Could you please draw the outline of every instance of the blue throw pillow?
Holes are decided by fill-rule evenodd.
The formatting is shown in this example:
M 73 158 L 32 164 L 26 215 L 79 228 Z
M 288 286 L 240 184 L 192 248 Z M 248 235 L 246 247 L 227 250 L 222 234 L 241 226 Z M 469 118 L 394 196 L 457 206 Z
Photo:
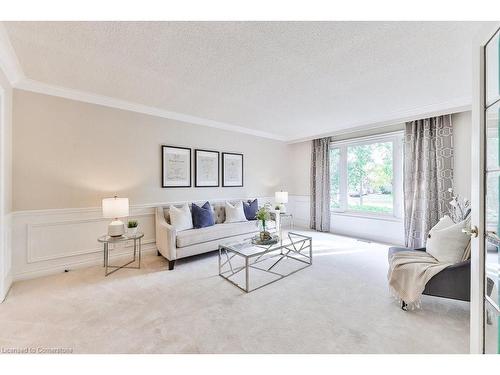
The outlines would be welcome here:
M 211 206 L 208 201 L 202 206 L 197 206 L 194 202 L 192 205 L 192 215 L 193 227 L 198 229 L 201 228 L 212 226 L 215 224 Z
M 246 219 L 249 220 L 256 220 L 256 214 L 258 210 L 258 201 L 259 200 L 255 199 L 253 201 L 249 200 L 247 201 L 249 202 L 243 202 L 243 206 Z

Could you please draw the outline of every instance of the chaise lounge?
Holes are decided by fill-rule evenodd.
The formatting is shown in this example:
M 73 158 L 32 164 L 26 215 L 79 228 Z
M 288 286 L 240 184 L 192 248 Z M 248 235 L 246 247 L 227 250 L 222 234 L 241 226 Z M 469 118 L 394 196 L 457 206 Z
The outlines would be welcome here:
M 452 265 L 446 268 L 431 278 L 426 285 L 423 294 L 427 295 L 464 301 L 470 301 L 470 259 Z M 426 248 L 422 248 L 410 249 L 402 247 L 390 247 L 388 252 L 389 257 L 395 253 L 403 251 L 426 251 Z

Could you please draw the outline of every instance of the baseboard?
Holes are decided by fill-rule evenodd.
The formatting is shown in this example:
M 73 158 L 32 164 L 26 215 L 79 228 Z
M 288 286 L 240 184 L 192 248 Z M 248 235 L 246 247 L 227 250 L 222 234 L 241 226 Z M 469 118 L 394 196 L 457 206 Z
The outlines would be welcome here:
M 10 270 L 9 272 L 5 277 L 3 281 L 3 290 L 0 291 L 0 303 L 2 303 L 6 298 L 8 294 L 13 282 L 13 278 L 12 273 Z
M 371 235 L 369 236 L 360 236 L 359 234 L 355 234 L 351 233 L 335 231 L 331 231 L 332 234 L 350 238 L 364 242 L 372 242 L 385 245 L 396 246 L 402 246 L 402 245 L 399 240 L 395 239 L 396 238 L 391 238 L 380 236 Z

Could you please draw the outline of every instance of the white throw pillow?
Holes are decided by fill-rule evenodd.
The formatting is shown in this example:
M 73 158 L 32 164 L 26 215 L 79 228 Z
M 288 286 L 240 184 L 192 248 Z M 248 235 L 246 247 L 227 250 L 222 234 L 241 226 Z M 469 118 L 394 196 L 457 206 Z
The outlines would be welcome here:
M 172 226 L 174 226 L 177 231 L 181 231 L 191 229 L 193 228 L 192 216 L 191 212 L 187 203 L 180 208 L 174 206 L 170 206 L 170 221 Z
M 464 251 L 470 241 L 470 237 L 461 230 L 468 225 L 468 220 L 455 224 L 448 216 L 444 216 L 429 232 L 425 251 L 431 255 L 440 262 L 445 263 L 457 263 L 461 261 L 464 254 Z
M 247 221 L 246 217 L 244 213 L 244 210 L 242 201 L 240 201 L 235 204 L 234 205 L 226 201 L 225 204 L 225 212 L 226 216 L 225 223 L 229 223 Z

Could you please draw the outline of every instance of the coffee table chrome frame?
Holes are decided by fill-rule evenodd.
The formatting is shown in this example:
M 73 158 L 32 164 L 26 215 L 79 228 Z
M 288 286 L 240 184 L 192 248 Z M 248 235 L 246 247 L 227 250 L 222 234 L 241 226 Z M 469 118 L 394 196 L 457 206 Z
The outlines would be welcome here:
M 254 245 L 249 242 L 247 246 L 254 246 L 264 249 L 253 254 L 244 254 L 229 245 L 219 245 L 219 254 L 218 258 L 219 270 L 219 275 L 241 290 L 247 293 L 254 291 L 291 275 L 299 271 L 312 265 L 312 239 L 313 238 L 289 231 L 288 236 L 289 241 L 281 241 L 276 244 L 264 246 L 258 245 Z M 257 269 L 278 277 L 278 278 L 254 288 L 250 288 L 249 271 L 250 268 Z M 304 266 L 289 273 L 283 274 L 272 270 L 275 266 L 285 258 L 306 264 Z M 230 278 L 242 271 L 245 271 L 245 285 L 243 286 L 232 280 Z M 278 259 L 267 268 L 262 268 L 255 265 L 262 262 L 274 258 Z M 233 267 L 232 260 L 238 256 L 244 258 L 244 266 Z M 223 271 L 225 266 L 228 266 L 227 270 Z

